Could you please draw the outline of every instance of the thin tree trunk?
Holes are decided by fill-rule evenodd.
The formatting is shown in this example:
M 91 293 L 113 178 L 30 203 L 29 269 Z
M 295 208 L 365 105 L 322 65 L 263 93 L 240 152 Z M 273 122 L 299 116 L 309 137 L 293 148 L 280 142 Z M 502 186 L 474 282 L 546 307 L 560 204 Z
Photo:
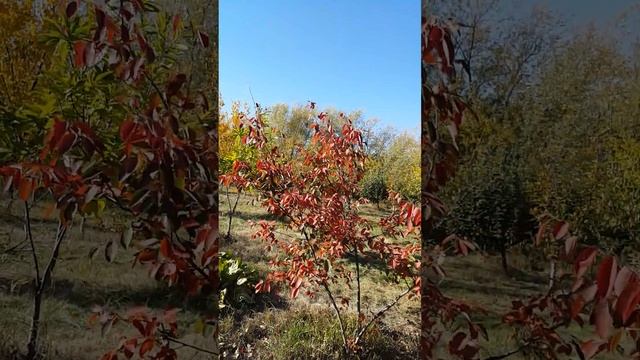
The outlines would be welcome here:
M 229 241 L 231 240 L 231 233 L 233 216 L 234 216 L 239 200 L 241 194 L 241 190 L 238 190 L 236 198 L 233 207 L 231 206 L 231 202 L 229 194 L 229 187 L 227 187 L 226 192 L 229 210 L 228 215 L 228 225 L 226 237 L 226 240 Z
M 357 305 L 356 303 L 357 309 L 357 318 L 356 335 L 360 331 L 361 327 L 361 295 L 360 272 L 359 255 L 358 250 L 358 244 L 356 243 L 354 247 L 355 251 L 356 274 L 357 288 Z
M 37 352 L 38 334 L 39 330 L 41 309 L 42 293 L 38 288 L 35 293 L 34 298 L 34 304 L 30 331 L 29 338 L 27 346 L 27 354 L 26 358 L 29 360 L 35 359 Z
M 323 282 L 322 284 L 330 300 L 335 312 L 339 322 L 340 330 L 343 342 L 343 350 L 345 355 L 349 353 L 349 349 L 346 336 L 346 330 L 341 315 L 340 311 L 334 298 L 332 293 L 329 288 L 326 282 Z
M 57 261 L 61 244 L 66 232 L 66 227 L 60 223 L 56 235 L 56 241 L 50 258 L 41 279 L 36 276 L 36 283 L 37 285 L 34 296 L 34 304 L 30 332 L 27 347 L 27 355 L 26 359 L 30 360 L 35 359 L 37 353 L 38 341 L 38 337 L 40 325 L 41 309 L 41 305 L 44 291 L 46 286 L 50 281 L 51 275 Z
M 506 246 L 503 244 L 501 244 L 500 248 L 501 262 L 503 270 L 505 275 L 509 276 L 510 274 L 508 265 L 507 252 Z

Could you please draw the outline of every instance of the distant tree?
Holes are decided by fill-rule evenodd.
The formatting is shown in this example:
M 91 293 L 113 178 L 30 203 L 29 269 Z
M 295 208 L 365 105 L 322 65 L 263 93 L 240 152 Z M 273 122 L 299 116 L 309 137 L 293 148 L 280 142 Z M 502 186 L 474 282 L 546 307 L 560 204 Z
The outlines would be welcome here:
M 42 88 L 42 75 L 50 67 L 52 47 L 41 42 L 45 18 L 50 16 L 54 10 L 54 0 L 31 1 L 0 0 L 0 22 L 1 26 L 0 39 L 0 162 L 25 158 L 32 154 L 41 142 L 44 135 L 43 129 L 53 110 L 54 103 Z
M 381 165 L 369 160 L 366 172 L 360 184 L 361 190 L 361 195 L 365 198 L 375 203 L 377 208 L 380 209 L 380 202 L 388 198 L 388 191 L 384 175 L 380 166 Z
M 573 38 L 562 51 L 558 52 L 543 70 L 539 84 L 531 90 L 528 101 L 529 111 L 523 116 L 521 129 L 523 152 L 526 156 L 528 190 L 541 212 L 548 212 L 573 224 L 575 232 L 587 243 L 599 245 L 619 253 L 626 246 L 639 241 L 640 209 L 638 202 L 637 179 L 640 165 L 633 154 L 637 153 L 637 134 L 640 127 L 640 110 L 631 104 L 639 100 L 637 65 L 617 47 L 611 36 L 599 33 L 593 29 L 588 29 Z M 534 139 L 544 139 L 542 146 Z
M 448 191 L 454 194 L 446 194 L 450 204 L 450 211 L 445 220 L 446 228 L 448 232 L 467 238 L 477 243 L 483 250 L 500 254 L 502 267 L 505 273 L 509 274 L 507 251 L 513 245 L 531 240 L 535 230 L 535 219 L 531 214 L 531 205 L 525 193 L 525 189 L 515 160 L 509 158 L 514 155 L 506 149 L 495 154 L 482 157 L 480 161 L 466 164 L 461 166 L 456 178 L 451 185 L 454 189 Z
M 381 159 L 384 176 L 388 189 L 392 190 L 409 199 L 415 200 L 419 198 L 420 190 L 420 142 L 406 132 L 395 137 L 381 157 Z

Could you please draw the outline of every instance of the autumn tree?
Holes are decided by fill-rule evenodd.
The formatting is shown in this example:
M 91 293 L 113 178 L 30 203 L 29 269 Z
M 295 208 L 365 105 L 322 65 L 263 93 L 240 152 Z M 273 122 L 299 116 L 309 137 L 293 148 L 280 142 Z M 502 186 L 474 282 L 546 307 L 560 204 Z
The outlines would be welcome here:
M 360 183 L 361 191 L 363 197 L 375 203 L 377 208 L 380 209 L 380 203 L 388 198 L 388 187 L 386 183 L 384 173 L 382 168 L 380 162 L 373 159 L 368 161 L 368 165 L 365 173 Z
M 225 238 L 228 241 L 232 239 L 232 224 L 237 207 L 241 197 L 250 187 L 250 182 L 243 179 L 250 178 L 255 172 L 255 163 L 260 154 L 257 149 L 244 144 L 243 140 L 248 134 L 248 129 L 243 126 L 245 114 L 239 103 L 235 102 L 232 104 L 230 114 L 225 114 L 221 116 L 221 120 L 219 124 L 219 136 L 220 182 L 223 188 L 223 192 L 228 206 L 227 212 L 228 220 Z M 232 196 L 232 190 L 236 192 Z
M 132 215 L 132 222 L 118 241 L 109 241 L 104 247 L 105 258 L 112 262 L 118 246 L 140 245 L 133 262 L 148 265 L 152 277 L 173 284 L 180 284 L 187 294 L 203 294 L 216 298 L 218 285 L 217 148 L 217 98 L 210 93 L 217 85 L 204 78 L 199 81 L 188 74 L 178 72 L 177 60 L 188 56 L 200 57 L 207 62 L 216 60 L 208 57 L 213 22 L 199 24 L 193 21 L 183 25 L 181 15 L 162 12 L 153 2 L 126 1 L 110 4 L 69 1 L 60 13 L 55 13 L 42 39 L 56 50 L 48 57 L 54 61 L 44 77 L 48 82 L 50 98 L 56 105 L 40 151 L 26 160 L 1 167 L 5 188 L 16 192 L 25 205 L 25 227 L 32 250 L 35 276 L 34 308 L 26 358 L 33 359 L 37 353 L 41 300 L 50 282 L 62 243 L 75 215 L 84 216 L 104 207 L 104 201 Z M 112 359 L 119 352 L 130 358 L 131 345 L 142 356 L 171 359 L 177 355 L 170 344 L 181 343 L 176 334 L 175 310 L 167 310 L 161 322 L 146 323 L 139 337 L 131 338 L 104 358 Z M 41 268 L 31 235 L 29 211 L 35 194 L 50 196 L 59 214 L 59 224 L 50 258 L 45 268 Z M 121 317 L 98 307 L 95 314 L 105 330 L 120 319 L 127 320 L 136 328 L 154 315 L 138 310 Z M 217 300 L 202 318 L 217 327 Z M 213 351 L 217 348 L 214 331 Z
M 507 150 L 494 150 L 496 154 L 490 155 L 484 154 L 476 160 L 460 166 L 459 172 L 448 188 L 443 191 L 444 198 L 448 200 L 450 210 L 443 222 L 447 232 L 466 237 L 477 243 L 483 251 L 500 254 L 502 267 L 505 273 L 509 275 L 508 250 L 515 245 L 530 241 L 535 231 L 537 221 L 532 214 L 532 205 L 525 192 L 525 185 L 521 177 L 515 152 L 511 149 Z
M 403 133 L 393 138 L 388 147 L 381 156 L 384 177 L 389 189 L 400 194 L 409 199 L 418 200 L 420 189 L 420 143 L 416 138 L 407 133 Z
M 372 223 L 360 216 L 358 210 L 363 203 L 358 186 L 364 174 L 367 159 L 360 131 L 353 126 L 348 118 L 344 118 L 342 129 L 336 129 L 327 115 L 322 112 L 310 119 L 312 135 L 306 144 L 299 144 L 292 158 L 268 142 L 261 113 L 252 118 L 245 119 L 245 126 L 250 129 L 244 140 L 245 144 L 263 149 L 263 156 L 255 163 L 258 173 L 251 186 L 263 197 L 263 205 L 269 213 L 286 220 L 286 227 L 299 235 L 293 238 L 281 237 L 274 222 L 258 221 L 255 236 L 265 241 L 267 249 L 276 251 L 270 263 L 274 270 L 255 286 L 257 291 L 270 291 L 274 284 L 288 284 L 290 296 L 295 298 L 301 292 L 314 297 L 318 291 L 325 294 L 340 326 L 345 355 L 361 353 L 367 350 L 360 348 L 363 338 L 372 325 L 387 311 L 403 298 L 416 290 L 415 244 L 404 246 L 394 245 L 385 238 L 391 234 L 398 235 L 396 222 L 389 220 L 381 224 L 387 231 L 385 236 L 372 234 Z M 366 317 L 359 278 L 365 252 L 374 252 L 399 279 L 403 279 L 407 287 L 393 301 L 370 317 Z M 332 284 L 355 282 L 354 297 L 336 297 Z M 344 318 L 349 306 L 355 306 L 357 321 L 354 329 L 348 329 Z M 341 260 L 352 256 L 355 269 Z M 415 215 L 404 222 L 414 224 L 417 219 Z

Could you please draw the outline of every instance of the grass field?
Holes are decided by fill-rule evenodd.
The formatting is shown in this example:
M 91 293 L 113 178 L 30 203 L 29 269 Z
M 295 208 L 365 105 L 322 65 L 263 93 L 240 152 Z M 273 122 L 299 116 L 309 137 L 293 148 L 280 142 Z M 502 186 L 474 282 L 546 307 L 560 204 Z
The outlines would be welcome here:
M 114 263 L 108 263 L 100 249 L 92 260 L 88 255 L 93 247 L 103 245 L 110 239 L 118 236 L 125 219 L 105 218 L 100 225 L 93 220 L 87 223 L 85 238 L 81 239 L 78 226 L 74 227 L 63 245 L 60 258 L 44 302 L 42 340 L 46 359 L 95 359 L 118 343 L 120 334 L 131 330 L 116 325 L 107 336 L 102 336 L 98 327 L 89 326 L 87 321 L 93 304 L 105 304 L 115 310 L 124 310 L 131 306 L 144 305 L 160 310 L 168 306 L 180 307 L 179 326 L 188 334 L 194 323 L 199 304 L 192 300 L 185 300 L 179 292 L 150 279 L 145 268 L 138 266 L 131 268 L 133 250 L 120 249 Z M 333 359 L 339 355 L 341 340 L 336 321 L 322 294 L 312 300 L 301 296 L 291 302 L 285 292 L 281 298 L 273 296 L 254 309 L 226 311 L 222 319 L 220 340 L 228 358 L 285 359 Z M 509 261 L 515 269 L 509 277 L 503 274 L 497 258 L 477 254 L 462 258 L 451 258 L 444 264 L 449 276 L 441 283 L 445 293 L 483 308 L 488 313 L 478 318 L 489 330 L 490 341 L 483 343 L 482 358 L 503 353 L 515 347 L 509 331 L 500 324 L 500 317 L 510 306 L 510 300 L 545 291 L 545 273 L 530 270 L 525 257 L 514 253 Z M 17 203 L 8 211 L 4 202 L 0 218 L 0 339 L 0 359 L 9 358 L 16 349 L 24 349 L 31 316 L 32 261 L 22 229 L 21 208 Z M 372 353 L 369 358 L 386 359 L 415 359 L 419 324 L 419 303 L 417 299 L 404 299 L 397 308 L 388 312 L 381 325 L 375 328 L 366 342 Z M 243 196 L 240 201 L 237 215 L 232 224 L 232 240 L 222 244 L 221 249 L 239 256 L 259 271 L 266 270 L 266 255 L 261 241 L 251 239 L 252 230 L 247 221 L 268 217 L 252 198 Z M 399 286 L 389 282 L 378 267 L 372 265 L 363 267 L 363 302 L 371 311 L 380 308 L 403 289 Z M 47 219 L 36 209 L 33 223 L 34 235 L 42 260 L 46 257 L 51 246 L 56 224 L 54 219 Z M 180 351 L 183 359 L 204 359 L 208 357 L 183 347 Z M 190 334 L 183 340 L 206 347 L 209 338 Z M 364 209 L 366 217 L 377 218 L 385 213 L 372 206 Z M 226 231 L 225 197 L 221 196 L 221 232 Z M 587 335 L 589 330 L 571 329 L 573 333 Z M 348 289 L 336 289 L 339 294 Z M 603 359 L 617 359 L 614 355 Z

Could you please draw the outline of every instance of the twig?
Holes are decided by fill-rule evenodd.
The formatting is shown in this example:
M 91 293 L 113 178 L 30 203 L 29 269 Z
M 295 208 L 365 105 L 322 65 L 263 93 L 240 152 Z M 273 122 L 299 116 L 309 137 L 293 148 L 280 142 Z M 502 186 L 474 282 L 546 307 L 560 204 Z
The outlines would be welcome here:
M 360 329 L 361 323 L 361 295 L 360 272 L 359 259 L 358 244 L 356 243 L 354 244 L 355 254 L 356 271 L 357 293 L 357 327 L 356 332 Z
M 162 336 L 165 340 L 179 344 L 186 347 L 192 348 L 201 352 L 207 353 L 213 355 L 219 355 L 219 352 L 215 352 L 195 345 L 186 343 L 180 340 L 179 340 L 165 332 L 166 333 L 162 333 Z
M 40 281 L 40 285 L 39 290 L 43 292 L 46 282 L 51 278 L 51 273 L 56 263 L 58 256 L 60 247 L 66 233 L 67 227 L 61 223 L 59 223 L 54 248 L 46 268 L 44 272 Z
M 516 349 L 504 354 L 490 357 L 485 359 L 486 360 L 498 360 L 505 359 L 522 351 L 523 349 L 524 351 L 525 346 L 523 345 Z
M 343 349 L 346 354 L 348 350 L 347 346 L 347 342 L 345 334 L 345 329 L 344 325 L 339 309 L 335 300 L 326 282 L 327 281 L 322 280 L 322 285 L 329 297 L 335 312 L 338 318 L 339 324 L 341 330 L 341 334 L 343 342 Z
M 145 78 L 149 81 L 152 86 L 156 91 L 160 97 L 162 101 L 165 108 L 166 109 L 168 110 L 169 109 L 169 105 L 162 92 L 150 76 L 145 72 L 143 72 L 145 76 Z
M 408 287 L 405 291 L 396 297 L 392 302 L 388 304 L 374 315 L 369 321 L 359 332 L 356 338 L 356 343 L 358 343 L 360 339 L 364 334 L 369 327 L 387 311 L 397 304 L 401 299 L 412 291 L 412 287 Z

